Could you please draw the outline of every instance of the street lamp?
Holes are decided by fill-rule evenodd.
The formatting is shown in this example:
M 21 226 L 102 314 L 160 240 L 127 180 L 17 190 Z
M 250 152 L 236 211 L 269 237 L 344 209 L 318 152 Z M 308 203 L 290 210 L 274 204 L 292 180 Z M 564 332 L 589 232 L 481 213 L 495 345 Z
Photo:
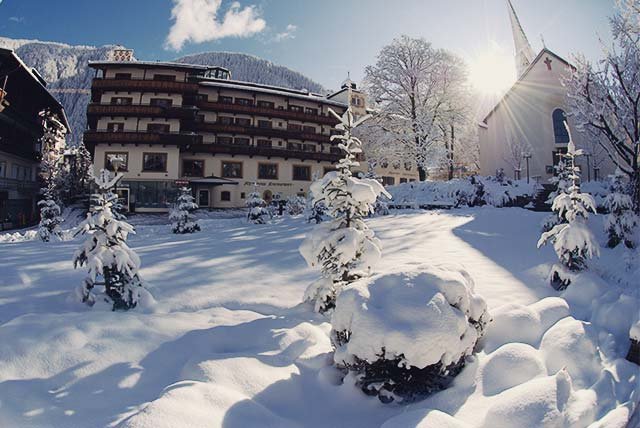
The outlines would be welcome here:
M 587 152 L 585 152 L 582 154 L 586 157 L 587 163 L 587 181 L 590 182 L 591 180 L 591 175 L 590 160 L 591 154 Z
M 532 155 L 531 153 L 525 153 L 523 156 L 526 162 L 527 181 L 528 185 L 530 181 L 530 180 L 529 159 L 533 156 Z

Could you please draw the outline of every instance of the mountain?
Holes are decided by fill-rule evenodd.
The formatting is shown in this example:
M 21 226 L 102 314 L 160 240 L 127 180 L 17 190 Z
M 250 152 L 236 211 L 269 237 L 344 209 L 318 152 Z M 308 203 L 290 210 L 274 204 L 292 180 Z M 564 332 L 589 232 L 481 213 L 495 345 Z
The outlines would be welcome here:
M 319 84 L 308 78 L 300 73 L 283 66 L 277 65 L 267 60 L 254 56 L 240 53 L 226 52 L 207 52 L 181 57 L 174 61 L 181 63 L 225 67 L 231 71 L 233 80 L 237 80 L 283 87 L 295 89 L 305 89 L 317 93 L 324 93 L 324 88 Z
M 71 145 L 76 145 L 81 141 L 86 125 L 86 109 L 90 99 L 90 87 L 95 71 L 88 67 L 88 61 L 106 60 L 114 49 L 122 47 L 117 45 L 107 45 L 99 47 L 67 44 L 34 40 L 13 39 L 0 37 L 0 47 L 13 49 L 22 60 L 29 66 L 36 69 L 48 84 L 48 88 L 64 107 L 72 130 L 67 142 Z M 301 74 L 287 68 L 257 57 L 244 54 L 228 52 L 208 52 L 183 57 L 174 60 L 181 63 L 224 66 L 232 72 L 232 79 L 297 89 L 306 89 L 312 92 L 324 93 L 322 86 Z

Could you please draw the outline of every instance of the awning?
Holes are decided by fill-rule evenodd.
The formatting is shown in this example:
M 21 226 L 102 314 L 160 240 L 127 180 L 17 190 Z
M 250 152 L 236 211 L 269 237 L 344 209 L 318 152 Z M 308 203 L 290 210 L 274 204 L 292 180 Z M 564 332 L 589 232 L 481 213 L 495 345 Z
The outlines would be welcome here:
M 211 177 L 207 177 L 187 180 L 192 184 L 198 184 L 221 185 L 227 185 L 225 184 L 234 185 L 239 184 L 235 181 L 219 177 L 213 176 L 209 176 Z

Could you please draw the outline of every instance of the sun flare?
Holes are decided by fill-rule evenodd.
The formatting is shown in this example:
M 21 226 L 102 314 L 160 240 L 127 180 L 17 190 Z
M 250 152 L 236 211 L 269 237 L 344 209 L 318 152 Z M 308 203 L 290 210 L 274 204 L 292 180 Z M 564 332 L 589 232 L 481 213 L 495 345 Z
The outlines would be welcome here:
M 470 82 L 474 88 L 483 93 L 489 95 L 494 94 L 501 94 L 513 84 L 515 80 L 515 68 L 513 58 L 495 48 L 491 49 L 478 55 L 471 61 L 470 68 Z

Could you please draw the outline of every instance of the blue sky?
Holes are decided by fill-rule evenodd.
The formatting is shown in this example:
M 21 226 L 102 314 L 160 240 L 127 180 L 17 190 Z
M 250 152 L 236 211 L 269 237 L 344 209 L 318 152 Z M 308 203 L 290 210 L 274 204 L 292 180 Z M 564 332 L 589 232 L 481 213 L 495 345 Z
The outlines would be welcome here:
M 264 0 L 242 0 L 234 10 L 241 22 L 221 23 L 232 2 L 222 0 L 0 0 L 0 35 L 13 38 L 26 38 L 77 44 L 99 45 L 118 43 L 134 49 L 137 58 L 148 60 L 167 60 L 186 54 L 212 50 L 236 51 L 260 56 L 301 72 L 329 88 L 336 88 L 350 70 L 352 78 L 360 80 L 365 66 L 373 63 L 380 48 L 401 34 L 424 37 L 436 46 L 449 49 L 471 62 L 494 49 L 509 59 L 513 50 L 510 25 L 504 0 Z M 607 17 L 614 11 L 614 0 L 512 0 L 535 51 L 541 47 L 540 34 L 544 35 L 547 47 L 566 58 L 577 51 L 592 59 L 600 57 L 602 48 L 599 39 L 610 42 Z M 217 12 L 218 26 L 199 25 L 205 34 L 174 35 L 182 46 L 180 52 L 165 45 L 172 25 L 171 14 L 175 2 L 183 2 L 182 32 L 191 33 L 193 26 L 188 19 L 206 21 L 206 15 L 184 9 L 207 3 Z M 245 24 L 253 26 L 245 31 L 249 37 L 235 37 L 244 30 L 236 28 Z M 192 39 L 205 40 L 221 36 L 229 36 L 196 43 Z

